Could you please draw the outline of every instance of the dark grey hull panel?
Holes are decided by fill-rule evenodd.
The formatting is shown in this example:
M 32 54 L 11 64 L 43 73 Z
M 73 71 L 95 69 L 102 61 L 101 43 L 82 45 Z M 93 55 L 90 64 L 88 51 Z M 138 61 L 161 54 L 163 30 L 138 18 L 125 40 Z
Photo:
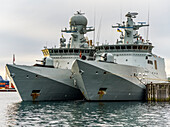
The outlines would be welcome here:
M 112 73 L 100 67 L 101 64 L 99 62 L 99 65 L 95 64 L 88 63 L 81 60 L 76 60 L 76 61 L 73 66 L 72 70 L 76 73 L 75 77 L 80 77 L 76 80 L 78 81 L 78 85 L 85 97 L 88 101 L 133 101 L 144 100 L 145 98 L 145 87 L 143 84 L 141 87 L 138 85 L 130 81 Z M 119 69 L 118 65 L 114 65 L 115 69 Z
M 66 83 L 60 82 L 60 80 L 54 80 L 47 77 L 41 76 L 43 75 L 38 74 L 18 68 L 17 65 L 7 65 L 10 75 L 15 85 L 17 90 L 20 95 L 22 100 L 25 101 L 32 101 L 33 99 L 31 95 L 33 91 L 40 91 L 39 94 L 39 96 L 34 100 L 37 101 L 51 101 L 70 100 L 79 100 L 83 99 L 83 96 L 80 90 L 76 88 L 71 86 L 72 84 L 67 85 L 69 82 L 72 83 L 72 81 L 68 81 L 71 79 L 69 77 L 67 82 L 66 80 Z M 59 75 L 62 73 L 57 73 L 54 75 Z M 63 76 L 65 76 L 64 74 Z

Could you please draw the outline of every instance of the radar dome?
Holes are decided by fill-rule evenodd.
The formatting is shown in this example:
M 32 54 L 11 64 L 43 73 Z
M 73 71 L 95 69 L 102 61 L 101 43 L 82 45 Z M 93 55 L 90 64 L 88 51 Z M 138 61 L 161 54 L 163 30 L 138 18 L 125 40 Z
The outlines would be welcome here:
M 77 14 L 73 16 L 72 16 L 69 23 L 71 23 L 69 24 L 73 26 L 78 25 L 82 25 L 86 26 L 87 24 L 87 18 L 81 14 Z
M 44 61 L 45 66 L 53 66 L 53 59 L 50 57 L 46 57 L 45 56 Z
M 104 61 L 110 62 L 114 62 L 114 58 L 112 54 L 110 53 L 103 53 L 101 56 L 101 60 Z

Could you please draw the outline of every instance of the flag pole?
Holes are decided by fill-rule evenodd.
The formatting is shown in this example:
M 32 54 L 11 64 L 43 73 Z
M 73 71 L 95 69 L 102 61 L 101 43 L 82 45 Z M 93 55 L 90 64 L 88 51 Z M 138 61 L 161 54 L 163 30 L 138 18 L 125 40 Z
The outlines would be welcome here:
M 13 64 L 15 64 L 15 54 L 13 54 Z

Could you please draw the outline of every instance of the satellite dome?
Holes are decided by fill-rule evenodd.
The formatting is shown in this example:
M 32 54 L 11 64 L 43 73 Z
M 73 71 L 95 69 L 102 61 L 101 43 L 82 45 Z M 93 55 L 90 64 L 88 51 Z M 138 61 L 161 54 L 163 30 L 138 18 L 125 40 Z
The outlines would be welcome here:
M 110 62 L 114 62 L 114 56 L 110 53 L 103 53 L 101 56 L 101 60 L 104 61 Z
M 76 26 L 74 25 L 82 25 L 86 26 L 87 24 L 87 18 L 84 16 L 79 12 L 78 13 L 71 17 L 70 22 L 69 21 L 70 25 Z
M 45 66 L 53 66 L 53 59 L 50 57 L 45 57 L 43 61 L 44 61 Z

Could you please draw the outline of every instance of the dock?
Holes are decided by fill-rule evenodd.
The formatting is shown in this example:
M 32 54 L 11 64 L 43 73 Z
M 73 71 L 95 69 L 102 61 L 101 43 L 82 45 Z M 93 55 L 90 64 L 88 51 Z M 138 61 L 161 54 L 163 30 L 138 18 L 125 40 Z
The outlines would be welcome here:
M 149 83 L 151 84 L 147 84 L 146 87 L 146 100 L 151 101 L 170 101 L 170 83 Z

